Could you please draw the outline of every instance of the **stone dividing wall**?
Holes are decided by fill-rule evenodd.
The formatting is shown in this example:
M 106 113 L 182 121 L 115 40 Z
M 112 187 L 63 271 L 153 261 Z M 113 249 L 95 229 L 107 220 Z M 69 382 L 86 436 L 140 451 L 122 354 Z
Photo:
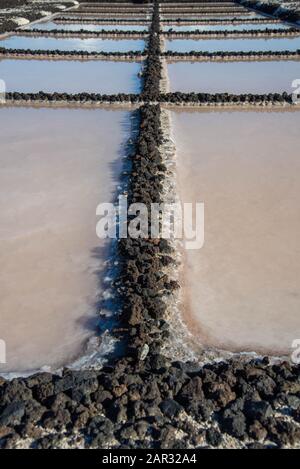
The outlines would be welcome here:
M 161 33 L 165 37 L 174 39 L 179 38 L 200 38 L 220 38 L 239 37 L 243 38 L 250 37 L 276 37 L 291 37 L 300 36 L 300 30 L 297 28 L 281 28 L 283 29 L 275 28 L 263 28 L 259 30 L 246 29 L 242 31 L 238 30 L 222 31 L 205 31 L 197 30 L 185 32 L 181 31 L 168 31 Z
M 291 37 L 300 36 L 300 30 L 297 28 L 267 28 L 259 30 L 249 30 L 245 29 L 244 31 L 237 30 L 225 31 L 204 31 L 198 30 L 183 32 L 185 31 L 171 31 L 159 32 L 161 37 L 174 38 L 210 38 L 249 37 Z M 78 37 L 82 38 L 87 37 L 101 37 L 105 38 L 109 37 L 128 38 L 143 38 L 149 35 L 147 29 L 143 31 L 134 30 L 134 26 L 132 30 L 122 31 L 117 29 L 108 31 L 106 30 L 93 31 L 82 29 L 74 31 L 70 31 L 62 29 L 55 29 L 47 31 L 40 29 L 25 29 L 12 31 L 16 35 L 31 37 L 39 36 L 48 37 Z
M 299 59 L 300 55 L 300 50 L 292 51 L 285 51 L 239 51 L 235 52 L 231 51 L 228 52 L 224 51 L 209 52 L 197 51 L 184 52 L 168 51 L 163 54 L 164 57 L 169 59 L 194 60 L 243 60 L 243 59 L 247 60 L 274 59 L 272 60 L 293 59 Z
M 31 37 L 39 36 L 48 37 L 55 37 L 59 38 L 68 37 L 78 37 L 82 38 L 87 37 L 94 38 L 92 37 L 101 38 L 110 38 L 114 37 L 119 38 L 144 38 L 148 36 L 148 30 L 140 31 L 134 30 L 134 26 L 131 31 L 126 31 L 114 30 L 106 31 L 108 30 L 93 31 L 85 30 L 83 27 L 81 30 L 73 31 L 69 31 L 61 29 L 55 29 L 50 31 L 46 31 L 42 29 L 27 30 L 25 29 L 13 31 L 15 35 Z
M 47 59 L 51 58 L 62 59 L 70 59 L 68 58 L 77 59 L 96 59 L 101 60 L 105 59 L 110 60 L 118 59 L 123 60 L 141 60 L 146 57 L 146 51 L 110 52 L 100 51 L 102 52 L 91 51 L 93 52 L 83 51 L 76 51 L 48 50 L 38 49 L 34 50 L 28 49 L 9 49 L 0 47 L 0 57 L 6 57 L 8 58 L 13 57 Z
M 161 350 L 169 335 L 169 326 L 165 317 L 166 301 L 179 287 L 170 274 L 174 268 L 174 251 L 169 242 L 161 239 L 122 239 L 118 244 L 119 273 L 115 281 L 115 288 L 122 305 L 119 328 L 114 332 L 125 345 L 124 356 L 113 360 L 101 369 L 75 371 L 66 368 L 61 374 L 41 373 L 25 378 L 18 378 L 10 381 L 0 378 L 0 446 L 7 449 L 22 446 L 42 449 L 82 447 L 89 448 L 173 448 L 221 447 L 251 448 L 300 446 L 300 367 L 287 362 L 271 360 L 267 357 L 249 360 L 240 356 L 203 366 L 193 362 L 172 361 L 164 356 Z M 129 202 L 161 202 L 168 171 L 162 149 L 167 136 L 162 125 L 162 108 L 153 101 L 167 102 L 220 103 L 228 101 L 228 95 L 216 95 L 173 93 L 160 94 L 159 88 L 161 76 L 158 3 L 155 2 L 143 81 L 143 104 L 135 114 L 139 130 L 128 158 L 130 169 L 127 178 Z M 52 95 L 42 94 L 30 95 L 11 93 L 12 99 L 37 97 L 51 99 Z M 289 95 L 261 95 L 260 100 L 269 98 L 289 102 Z M 84 103 L 91 95 L 83 93 L 78 95 L 78 102 Z M 250 95 L 238 95 L 233 101 L 242 99 L 246 102 Z

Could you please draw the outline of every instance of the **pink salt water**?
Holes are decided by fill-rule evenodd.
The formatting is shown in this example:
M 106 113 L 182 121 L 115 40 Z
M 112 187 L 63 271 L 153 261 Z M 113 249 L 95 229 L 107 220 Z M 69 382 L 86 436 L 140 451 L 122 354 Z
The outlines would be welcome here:
M 172 112 L 177 157 L 179 192 L 183 202 L 205 202 L 205 241 L 203 249 L 184 251 L 184 317 L 189 327 L 198 338 L 200 344 L 219 347 L 233 351 L 244 351 L 269 352 L 275 354 L 290 353 L 293 340 L 300 338 L 300 252 L 299 248 L 300 226 L 300 175 L 299 140 L 300 112 L 213 111 L 209 112 Z
M 55 367 L 68 363 L 82 353 L 87 341 L 95 332 L 98 319 L 95 303 L 101 298 L 102 290 L 100 284 L 104 274 L 108 243 L 96 237 L 96 208 L 99 203 L 111 201 L 114 196 L 122 161 L 120 151 L 127 135 L 130 113 L 124 111 L 59 109 L 6 108 L 0 110 L 0 145 L 1 149 L 0 168 L 0 193 L 1 226 L 0 261 L 1 265 L 0 284 L 1 339 L 6 340 L 7 364 L 0 366 L 0 371 L 22 371 L 35 369 L 45 365 Z
M 224 92 L 235 93 L 247 93 L 293 92 L 292 84 L 296 77 L 300 76 L 300 65 L 299 61 L 261 61 L 204 62 L 178 62 L 168 64 L 168 70 L 170 81 L 171 91 L 220 93 Z
M 1 78 L 5 81 L 7 91 L 30 92 L 59 92 L 74 93 L 85 92 L 106 94 L 123 93 L 140 93 L 141 81 L 138 75 L 141 70 L 141 64 L 138 63 L 117 61 L 102 61 L 98 60 L 92 61 L 76 60 L 72 61 L 68 60 L 64 61 L 60 60 L 55 61 L 41 60 L 0 59 Z

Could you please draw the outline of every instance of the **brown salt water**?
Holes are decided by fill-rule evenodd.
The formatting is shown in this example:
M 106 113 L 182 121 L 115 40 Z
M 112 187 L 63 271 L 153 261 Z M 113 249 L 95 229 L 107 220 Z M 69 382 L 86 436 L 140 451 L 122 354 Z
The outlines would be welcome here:
M 12 36 L 0 41 L 0 47 L 12 49 L 48 50 L 75 51 L 98 52 L 117 52 L 142 51 L 145 44 L 143 40 L 125 39 L 120 40 L 112 39 L 91 38 L 87 39 L 73 38 L 58 38 L 35 36 L 37 37 L 16 36 Z
M 248 93 L 292 92 L 292 82 L 298 77 L 300 77 L 300 61 L 261 61 L 237 62 L 233 61 L 231 62 L 180 62 L 168 64 L 168 69 L 171 91 L 220 93 L 218 92 L 241 93 Z
M 41 30 L 50 31 L 54 30 L 75 31 L 85 30 L 88 31 L 111 31 L 115 30 L 120 31 L 148 31 L 148 27 L 146 24 L 142 25 L 136 24 L 91 24 L 78 23 L 72 24 L 66 23 L 45 22 L 41 23 L 36 23 L 31 25 L 30 29 L 34 30 L 38 29 Z
M 220 51 L 224 52 L 235 51 L 233 52 L 242 51 L 246 52 L 253 51 L 295 51 L 300 48 L 300 36 L 290 38 L 274 38 L 266 39 L 262 38 L 256 39 L 251 38 L 247 39 L 233 38 L 235 39 L 200 39 L 196 40 L 190 39 L 181 39 L 167 40 L 165 44 L 166 51 L 181 52 L 200 51 L 215 52 Z
M 108 243 L 96 237 L 96 206 L 102 202 L 110 202 L 114 197 L 122 164 L 122 146 L 128 136 L 130 113 L 125 111 L 62 109 L 2 108 L 0 112 L 1 125 L 0 129 L 1 165 L 0 180 L 1 238 L 0 251 L 1 273 L 0 285 L 1 337 L 6 343 L 7 365 L 0 365 L 0 371 L 21 371 L 35 369 L 45 365 L 55 367 L 69 362 L 81 353 L 88 338 L 94 335 L 98 318 L 96 304 L 103 290 L 100 286 L 104 274 Z
M 293 340 L 300 338 L 300 252 L 299 248 L 300 226 L 300 175 L 299 140 L 300 112 L 209 111 L 172 113 L 174 134 L 177 148 L 177 159 L 179 192 L 183 202 L 205 202 L 205 243 L 201 250 L 184 250 L 184 315 L 187 323 L 201 344 L 220 347 L 234 351 L 251 351 L 277 353 L 290 353 Z
M 75 93 L 84 92 L 108 94 L 123 93 L 139 93 L 141 88 L 141 81 L 137 74 L 141 71 L 141 64 L 115 61 L 71 61 L 21 60 L 6 59 L 0 61 L 0 72 L 1 78 L 6 82 L 6 91 L 35 92 L 43 91 L 46 92 L 58 92 Z

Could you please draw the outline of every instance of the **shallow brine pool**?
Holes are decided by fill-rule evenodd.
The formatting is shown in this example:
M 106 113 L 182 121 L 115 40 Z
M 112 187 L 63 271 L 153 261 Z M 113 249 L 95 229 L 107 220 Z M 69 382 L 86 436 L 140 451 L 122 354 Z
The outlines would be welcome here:
M 168 69 L 171 91 L 219 93 L 219 92 L 242 93 L 260 93 L 281 92 L 285 91 L 290 93 L 293 91 L 292 84 L 296 77 L 300 77 L 300 61 L 261 61 L 237 62 L 233 61 L 231 62 L 178 62 L 168 64 Z
M 183 202 L 205 202 L 204 246 L 199 250 L 184 250 L 184 316 L 190 328 L 202 344 L 221 347 L 231 350 L 276 353 L 290 353 L 293 340 L 300 337 L 300 253 L 299 248 L 300 226 L 300 177 L 299 140 L 300 112 L 213 111 L 209 112 L 172 112 L 173 131 L 177 149 L 177 173 L 180 195 Z
M 279 29 L 287 29 L 291 27 L 283 23 L 268 23 L 258 24 L 254 23 L 250 24 L 245 23 L 243 24 L 231 24 L 209 25 L 189 25 L 185 26 L 184 24 L 178 25 L 167 25 L 162 27 L 163 31 L 167 31 L 171 30 L 180 32 L 184 32 L 186 31 L 191 32 L 199 30 L 200 31 L 231 31 L 236 30 L 240 31 L 251 30 Z M 300 35 L 300 29 L 299 32 Z
M 45 365 L 55 367 L 69 362 L 81 353 L 87 340 L 95 333 L 99 309 L 96 305 L 103 290 L 102 284 L 105 273 L 109 244 L 96 237 L 96 208 L 99 203 L 113 201 L 122 165 L 123 145 L 128 136 L 131 113 L 124 111 L 61 109 L 1 108 L 0 144 L 1 152 L 0 190 L 1 228 L 0 260 L 1 264 L 0 283 L 1 339 L 6 341 L 7 365 L 0 365 L 0 371 L 21 371 L 35 369 Z
M 46 92 L 58 92 L 75 93 L 84 92 L 108 94 L 123 93 L 139 93 L 141 88 L 141 79 L 137 76 L 141 69 L 141 64 L 128 62 L 108 61 L 71 61 L 21 60 L 6 59 L 0 61 L 1 78 L 6 82 L 6 91 L 35 92 L 43 91 Z
M 201 20 L 202 19 L 219 19 L 231 21 L 235 19 L 239 20 L 242 19 L 261 18 L 265 16 L 253 13 L 234 15 L 233 15 L 229 13 L 231 12 L 222 14 L 217 12 L 216 12 L 210 14 L 206 13 L 203 15 L 195 13 L 188 14 L 184 14 L 180 13 L 179 14 L 175 13 L 172 16 L 170 13 L 162 15 L 161 14 L 161 19 L 170 20 L 174 20 L 182 18 L 188 18 Z
M 233 52 L 242 51 L 246 52 L 251 51 L 295 51 L 300 48 L 300 36 L 293 38 L 274 38 L 266 39 L 262 38 L 258 39 L 243 39 L 239 38 L 235 39 L 201 39 L 197 40 L 183 39 L 166 40 L 165 47 L 167 51 L 179 52 L 202 51 L 214 52 L 221 51 L 235 51 Z
M 13 36 L 0 41 L 0 47 L 4 47 L 14 49 L 48 50 L 76 51 L 99 52 L 117 52 L 140 51 L 144 49 L 145 44 L 143 40 L 127 39 L 118 40 L 114 39 L 88 38 L 90 39 L 70 38 L 58 38 L 42 37 L 38 36 L 34 37 L 18 36 Z
M 89 31 L 111 31 L 115 30 L 122 31 L 148 31 L 148 25 L 122 24 L 89 24 L 79 23 L 75 24 L 63 23 L 47 22 L 45 23 L 38 23 L 30 25 L 30 29 L 36 29 L 48 31 L 54 30 L 77 31 L 81 30 L 81 29 Z

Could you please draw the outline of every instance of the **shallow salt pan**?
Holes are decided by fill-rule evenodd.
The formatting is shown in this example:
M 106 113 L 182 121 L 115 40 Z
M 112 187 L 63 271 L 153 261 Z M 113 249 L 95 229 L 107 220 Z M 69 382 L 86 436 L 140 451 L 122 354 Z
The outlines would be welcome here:
M 171 30 L 181 32 L 187 31 L 192 32 L 197 30 L 202 31 L 231 31 L 236 30 L 240 31 L 251 30 L 279 29 L 287 29 L 291 27 L 283 23 L 268 23 L 258 24 L 254 23 L 250 24 L 244 23 L 246 24 L 236 24 L 204 25 L 198 24 L 200 25 L 189 25 L 185 26 L 184 24 L 178 25 L 167 25 L 162 27 L 163 31 L 167 31 Z
M 293 92 L 292 83 L 296 77 L 300 76 L 300 65 L 299 61 L 254 61 L 246 62 L 243 61 L 239 62 L 180 62 L 168 64 L 168 70 L 170 79 L 171 91 L 219 93 L 219 92 L 242 93 L 250 93 Z
M 6 82 L 6 91 L 35 92 L 43 91 L 46 92 L 58 92 L 75 93 L 84 92 L 108 94 L 123 93 L 139 93 L 141 88 L 141 83 L 138 74 L 141 69 L 141 65 L 136 63 L 105 61 L 61 61 L 33 60 L 0 60 L 1 77 Z
M 88 338 L 95 333 L 98 318 L 96 304 L 103 290 L 101 284 L 105 270 L 108 244 L 96 237 L 96 205 L 113 200 L 121 169 L 122 144 L 128 136 L 130 113 L 125 111 L 15 108 L 0 109 L 0 142 L 1 152 L 0 191 L 1 229 L 0 260 L 1 264 L 0 283 L 1 339 L 5 340 L 7 352 L 7 365 L 0 365 L 0 371 L 21 371 L 35 369 L 45 365 L 55 367 L 68 363 L 80 354 Z
M 299 248 L 300 226 L 300 183 L 299 138 L 300 112 L 215 111 L 211 112 L 188 112 L 172 113 L 175 140 L 177 149 L 179 192 L 183 202 L 205 202 L 205 243 L 201 250 L 184 251 L 184 300 L 183 309 L 186 322 L 202 344 L 238 351 L 254 351 L 266 353 L 290 353 L 293 340 L 300 337 L 300 253 Z
M 188 18 L 201 20 L 202 19 L 219 19 L 231 21 L 234 19 L 240 20 L 242 19 L 261 18 L 265 16 L 253 13 L 236 15 L 230 15 L 230 13 L 226 14 L 220 14 L 216 13 L 208 14 L 203 15 L 194 13 L 188 14 L 180 14 L 179 12 L 178 16 L 176 13 L 172 15 L 168 14 L 161 15 L 161 19 L 170 20 L 175 20 L 183 18 L 185 19 Z
M 112 39 L 102 39 L 98 38 L 94 39 L 64 38 L 51 38 L 36 36 L 38 37 L 13 36 L 0 41 L 0 47 L 4 47 L 8 48 L 17 49 L 45 50 L 80 51 L 84 51 L 91 52 L 95 51 L 100 52 L 115 52 L 142 51 L 144 48 L 144 40 L 124 39 L 120 40 Z
M 223 51 L 245 51 L 243 52 L 252 51 L 283 51 L 287 50 L 291 51 L 295 51 L 300 48 L 300 36 L 293 38 L 276 38 L 266 39 L 262 38 L 258 39 L 205 39 L 194 40 L 182 39 L 167 40 L 165 44 L 166 49 L 175 52 L 206 51 L 210 52 Z
M 141 25 L 131 24 L 133 25 L 127 24 L 87 24 L 81 23 L 75 24 L 63 23 L 47 22 L 45 23 L 38 23 L 30 25 L 30 29 L 38 29 L 48 31 L 54 30 L 77 31 L 81 30 L 81 29 L 89 31 L 110 31 L 114 30 L 123 31 L 148 31 L 148 24 Z

